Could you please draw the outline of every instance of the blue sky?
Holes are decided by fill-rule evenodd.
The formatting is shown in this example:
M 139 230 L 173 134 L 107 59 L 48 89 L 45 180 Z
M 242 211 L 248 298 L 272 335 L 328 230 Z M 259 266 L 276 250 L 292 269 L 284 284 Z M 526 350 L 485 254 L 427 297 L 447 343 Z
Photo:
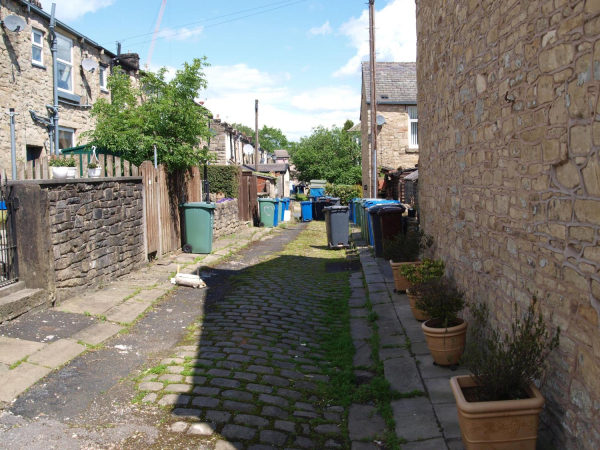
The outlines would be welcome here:
M 215 115 L 229 122 L 241 122 L 252 127 L 254 122 L 254 98 L 260 100 L 260 123 L 281 128 L 293 141 L 310 133 L 313 127 L 340 125 L 347 119 L 358 121 L 360 105 L 360 61 L 367 60 L 368 40 L 366 0 L 235 0 L 220 1 L 189 0 L 168 0 L 150 66 L 153 70 L 163 65 L 173 70 L 195 57 L 206 56 L 211 66 L 206 71 L 209 87 L 198 95 Z M 42 0 L 44 9 L 49 11 L 53 1 L 57 4 L 57 17 L 109 49 L 116 51 L 116 41 L 121 41 L 123 51 L 140 52 L 142 64 L 146 63 L 161 0 Z M 414 61 L 416 57 L 415 0 L 376 0 L 377 58 L 382 61 Z

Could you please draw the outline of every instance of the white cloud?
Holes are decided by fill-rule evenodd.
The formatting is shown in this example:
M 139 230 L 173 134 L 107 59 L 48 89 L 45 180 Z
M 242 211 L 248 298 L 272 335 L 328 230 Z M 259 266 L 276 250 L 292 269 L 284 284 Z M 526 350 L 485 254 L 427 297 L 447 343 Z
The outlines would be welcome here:
M 360 109 L 360 95 L 352 88 L 348 86 L 334 86 L 330 87 L 322 87 L 309 91 L 303 93 L 292 98 L 291 105 L 305 111 L 334 111 L 339 110 L 351 112 Z
M 92 13 L 102 8 L 107 7 L 113 4 L 115 0 L 40 0 L 44 10 L 50 15 L 52 3 L 56 3 L 56 15 L 57 19 L 67 23 L 77 19 L 88 13 Z
M 332 29 L 330 25 L 329 20 L 322 25 L 323 26 L 311 28 L 308 32 L 309 36 L 325 35 L 330 34 L 331 34 L 333 30 Z
M 294 94 L 286 84 L 289 74 L 284 73 L 274 74 L 263 72 L 246 64 L 238 64 L 231 66 L 211 66 L 206 69 L 208 89 L 199 96 L 201 100 L 206 100 L 205 105 L 216 115 L 229 122 L 241 123 L 253 127 L 254 121 L 254 101 L 259 98 L 259 126 L 266 125 L 282 129 L 289 139 L 296 140 L 311 133 L 311 129 L 319 125 L 330 127 L 335 124 L 341 126 L 349 118 L 356 121 L 360 106 L 360 98 L 357 93 L 353 94 L 350 87 L 324 88 Z
M 416 13 L 414 0 L 393 0 L 375 14 L 377 61 L 388 61 L 405 62 L 416 61 Z M 343 76 L 354 75 L 360 72 L 360 63 L 369 59 L 368 11 L 364 10 L 359 18 L 352 18 L 340 27 L 339 33 L 347 37 L 350 41 L 349 45 L 356 48 L 356 54 L 346 64 L 332 75 L 337 76 Z
M 168 40 L 179 41 L 184 41 L 198 36 L 203 33 L 204 27 L 201 27 L 190 29 L 183 27 L 184 28 L 160 30 L 157 37 L 164 38 Z

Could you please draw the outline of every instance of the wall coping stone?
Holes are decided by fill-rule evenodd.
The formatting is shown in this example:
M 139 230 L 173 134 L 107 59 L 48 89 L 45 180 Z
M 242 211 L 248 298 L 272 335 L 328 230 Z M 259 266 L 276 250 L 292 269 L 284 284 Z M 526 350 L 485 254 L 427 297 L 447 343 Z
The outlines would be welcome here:
M 142 182 L 142 176 L 132 176 L 130 177 L 112 177 L 96 178 L 62 179 L 27 180 L 8 180 L 7 182 L 9 186 L 24 185 L 57 185 L 66 184 L 89 183 L 118 182 Z

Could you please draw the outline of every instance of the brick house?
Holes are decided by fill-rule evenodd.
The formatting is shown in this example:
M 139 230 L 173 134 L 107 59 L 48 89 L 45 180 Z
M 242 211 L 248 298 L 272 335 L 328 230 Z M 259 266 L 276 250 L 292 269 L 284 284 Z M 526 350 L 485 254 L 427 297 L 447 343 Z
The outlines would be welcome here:
M 5 0 L 0 6 L 1 16 L 16 15 L 25 20 L 27 28 L 15 33 L 3 27 L 0 31 L 4 37 L 0 41 L 0 104 L 4 112 L 15 107 L 17 161 L 25 162 L 49 154 L 49 137 L 45 125 L 34 121 L 28 110 L 34 110 L 38 116 L 47 117 L 46 105 L 53 105 L 53 78 L 50 30 L 50 14 L 42 9 L 38 0 Z M 91 105 L 99 98 L 110 99 L 110 93 L 107 89 L 107 78 L 114 65 L 119 65 L 132 76 L 138 76 L 139 58 L 136 54 L 116 55 L 57 19 L 56 28 L 58 39 L 58 54 L 59 136 L 60 148 L 68 148 L 76 145 L 82 132 L 92 129 L 95 123 L 90 118 Z M 10 173 L 11 160 L 9 121 L 5 117 L 0 123 L 0 165 Z M 98 61 L 98 69 L 91 72 L 84 71 L 80 64 L 85 57 Z M 60 6 L 56 15 L 60 18 Z
M 403 168 L 414 167 L 418 162 L 419 157 L 418 136 L 417 92 L 416 62 L 378 62 L 376 68 L 376 79 L 377 113 L 385 118 L 385 123 L 377 128 L 377 163 L 379 167 Z M 363 197 L 373 197 L 371 180 L 372 168 L 372 160 L 370 146 L 371 120 L 370 107 L 371 103 L 370 80 L 370 69 L 369 62 L 362 62 L 362 87 L 360 121 L 361 131 L 362 167 Z
M 420 217 L 425 231 L 436 238 L 436 256 L 444 259 L 449 272 L 467 292 L 468 300 L 488 303 L 493 323 L 508 330 L 514 321 L 516 305 L 522 312 L 537 296 L 536 306 L 550 327 L 561 327 L 560 346 L 551 354 L 541 389 L 546 400 L 537 448 L 550 449 L 600 449 L 600 117 L 597 112 L 600 88 L 600 0 L 575 1 L 473 1 L 417 0 L 418 90 L 420 129 L 419 193 Z

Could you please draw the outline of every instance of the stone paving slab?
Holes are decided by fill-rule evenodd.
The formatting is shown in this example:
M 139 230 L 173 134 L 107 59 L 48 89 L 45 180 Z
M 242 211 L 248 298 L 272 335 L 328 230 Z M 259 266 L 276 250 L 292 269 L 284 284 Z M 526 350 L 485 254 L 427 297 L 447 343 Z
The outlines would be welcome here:
M 402 444 L 402 450 L 444 450 L 448 449 L 447 445 L 444 439 L 440 438 L 436 438 L 418 442 L 413 442 Z
M 97 323 L 88 327 L 72 336 L 72 339 L 84 342 L 91 345 L 96 345 L 110 338 L 119 332 L 123 328 L 119 325 L 106 322 L 102 323 Z
M 112 308 L 106 312 L 106 319 L 112 322 L 123 323 L 131 323 L 147 309 L 152 305 L 148 302 L 139 301 L 134 298 L 126 301 L 119 305 Z
M 464 375 L 468 375 L 471 373 L 464 367 L 458 367 L 457 370 L 451 370 L 450 366 L 438 366 L 433 364 L 433 359 L 431 354 L 417 356 L 420 363 L 419 368 L 424 379 L 433 378 L 439 378 L 444 377 L 449 380 L 451 378 L 455 376 Z
M 384 371 L 386 379 L 389 381 L 392 388 L 401 393 L 406 393 L 415 390 L 419 390 L 424 391 L 424 388 L 417 367 L 413 358 L 408 358 L 397 358 L 384 361 Z
M 438 427 L 436 417 L 431 404 L 427 398 L 423 397 L 418 398 L 404 399 L 394 401 L 391 403 L 396 424 L 396 435 L 409 441 L 414 441 L 432 438 L 442 437 L 442 434 Z
M 350 440 L 378 439 L 382 436 L 385 430 L 385 422 L 374 406 L 354 404 L 350 406 L 349 413 L 349 421 L 348 425 L 349 431 Z
M 46 344 L 37 342 L 5 337 L 0 336 L 0 362 L 9 365 L 14 364 L 24 358 L 44 348 Z
M 0 385 L 0 402 L 9 402 L 19 395 L 40 379 L 47 375 L 52 370 L 48 368 L 24 362 L 12 370 L 7 372 L 2 375 L 2 382 Z
M 67 300 L 56 307 L 55 310 L 81 314 L 88 313 L 92 315 L 98 315 L 106 313 L 110 309 L 120 303 L 126 298 L 135 293 L 136 289 L 132 287 L 122 287 L 120 288 L 109 288 L 98 291 L 88 296 L 75 298 Z
M 434 409 L 438 419 L 442 427 L 444 435 L 447 439 L 456 438 L 461 438 L 461 433 L 458 418 L 457 407 L 454 401 L 453 403 L 434 404 Z
M 433 378 L 424 380 L 430 399 L 433 404 L 444 403 L 454 403 L 455 401 L 449 381 L 446 376 L 442 378 Z
M 151 303 L 155 301 L 165 294 L 165 290 L 171 290 L 175 286 L 169 283 L 171 289 L 161 289 L 143 290 L 133 297 L 133 299 L 146 302 Z
M 71 360 L 87 349 L 86 347 L 76 342 L 69 339 L 61 339 L 49 345 L 28 357 L 28 362 L 51 368 L 55 368 Z

